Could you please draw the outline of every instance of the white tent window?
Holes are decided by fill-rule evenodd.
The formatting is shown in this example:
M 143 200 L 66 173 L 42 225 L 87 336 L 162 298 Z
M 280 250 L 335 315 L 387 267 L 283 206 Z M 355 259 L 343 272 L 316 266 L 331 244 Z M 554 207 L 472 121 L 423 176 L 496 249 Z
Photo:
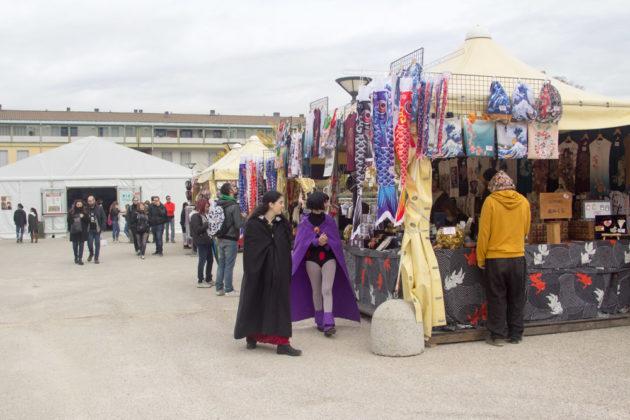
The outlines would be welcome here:
M 17 161 L 19 161 L 25 159 L 29 157 L 29 150 L 18 150 L 17 153 Z

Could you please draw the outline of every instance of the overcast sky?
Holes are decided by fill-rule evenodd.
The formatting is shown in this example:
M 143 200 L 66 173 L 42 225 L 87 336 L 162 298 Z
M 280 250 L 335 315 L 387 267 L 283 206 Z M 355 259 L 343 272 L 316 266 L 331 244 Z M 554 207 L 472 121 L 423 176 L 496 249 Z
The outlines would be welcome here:
M 211 108 L 222 114 L 295 114 L 304 113 L 310 101 L 329 95 L 332 107 L 347 102 L 350 97 L 335 84 L 335 78 L 360 72 L 386 72 L 390 61 L 421 46 L 425 47 L 425 64 L 461 47 L 466 33 L 475 23 L 487 27 L 495 40 L 519 59 L 552 75 L 562 75 L 594 92 L 630 99 L 630 7 L 627 0 L 611 1 L 395 1 L 303 1 L 189 0 L 27 1 L 0 0 L 3 18 L 0 27 L 0 102 L 4 109 L 58 109 L 130 111 L 137 107 L 149 112 L 207 113 Z

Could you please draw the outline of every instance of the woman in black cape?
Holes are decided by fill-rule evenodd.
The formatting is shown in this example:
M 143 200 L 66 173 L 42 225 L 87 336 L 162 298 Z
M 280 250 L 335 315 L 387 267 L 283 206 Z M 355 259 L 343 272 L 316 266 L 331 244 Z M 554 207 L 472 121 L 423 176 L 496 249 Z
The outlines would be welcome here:
M 277 353 L 292 356 L 299 356 L 302 352 L 290 346 L 289 340 L 292 335 L 290 300 L 291 262 L 291 237 L 289 223 L 282 215 L 284 208 L 284 198 L 279 192 L 270 191 L 263 196 L 261 205 L 256 208 L 245 225 L 243 260 L 244 273 L 234 335 L 235 339 L 246 338 L 248 349 L 256 349 L 257 342 L 277 345 Z

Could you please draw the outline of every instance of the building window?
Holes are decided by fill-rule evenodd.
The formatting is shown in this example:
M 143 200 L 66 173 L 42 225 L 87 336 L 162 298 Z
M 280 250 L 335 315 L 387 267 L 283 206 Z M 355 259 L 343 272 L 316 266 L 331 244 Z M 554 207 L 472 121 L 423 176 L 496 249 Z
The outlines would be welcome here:
M 206 133 L 206 137 L 209 138 L 225 138 L 225 132 L 222 130 L 217 130 L 219 129 L 215 130 L 207 130 Z
M 10 136 L 11 134 L 11 127 L 8 125 L 0 125 L 0 136 Z
M 183 138 L 192 138 L 193 136 L 193 130 L 189 129 L 184 129 L 180 130 L 180 137 Z
M 27 150 L 18 150 L 17 153 L 17 161 L 19 161 L 25 159 L 29 157 L 29 151 Z
M 136 136 L 136 127 L 132 126 L 126 126 L 125 129 L 125 136 L 127 137 L 131 137 L 135 138 Z
M 166 137 L 167 133 L 167 130 L 165 129 L 154 129 L 154 137 L 160 138 L 165 137 Z
M 72 137 L 77 137 L 78 135 L 78 127 L 60 127 L 60 136 L 64 136 L 64 137 L 69 135 Z
M 162 151 L 161 154 L 162 159 L 167 161 L 172 162 L 173 160 L 172 152 L 170 151 Z
M 8 151 L 6 150 L 0 150 L 0 167 L 4 166 L 8 164 Z
M 16 136 L 26 136 L 27 131 L 26 130 L 26 126 L 13 126 L 13 135 Z
M 120 127 L 110 127 L 110 133 L 111 137 L 120 137 Z
M 246 134 L 245 129 L 237 129 L 236 132 L 236 138 L 240 139 L 244 139 L 246 136 Z
M 98 137 L 108 137 L 108 128 L 106 127 L 98 127 Z
M 30 136 L 39 136 L 40 134 L 40 127 L 38 126 L 27 126 L 27 135 Z
M 192 162 L 191 153 L 192 152 L 183 152 L 183 150 L 180 154 L 180 160 L 181 164 L 186 166 L 187 165 Z

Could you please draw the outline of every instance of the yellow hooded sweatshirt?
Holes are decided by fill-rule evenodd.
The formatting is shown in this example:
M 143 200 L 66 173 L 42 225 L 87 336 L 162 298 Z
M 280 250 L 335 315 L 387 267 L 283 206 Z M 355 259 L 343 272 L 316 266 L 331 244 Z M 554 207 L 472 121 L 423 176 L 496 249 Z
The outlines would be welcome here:
M 524 257 L 525 245 L 525 239 L 529 232 L 531 217 L 529 201 L 515 190 L 504 190 L 495 192 L 486 198 L 482 208 L 479 225 L 479 229 L 476 254 L 478 266 L 484 268 L 486 259 Z

